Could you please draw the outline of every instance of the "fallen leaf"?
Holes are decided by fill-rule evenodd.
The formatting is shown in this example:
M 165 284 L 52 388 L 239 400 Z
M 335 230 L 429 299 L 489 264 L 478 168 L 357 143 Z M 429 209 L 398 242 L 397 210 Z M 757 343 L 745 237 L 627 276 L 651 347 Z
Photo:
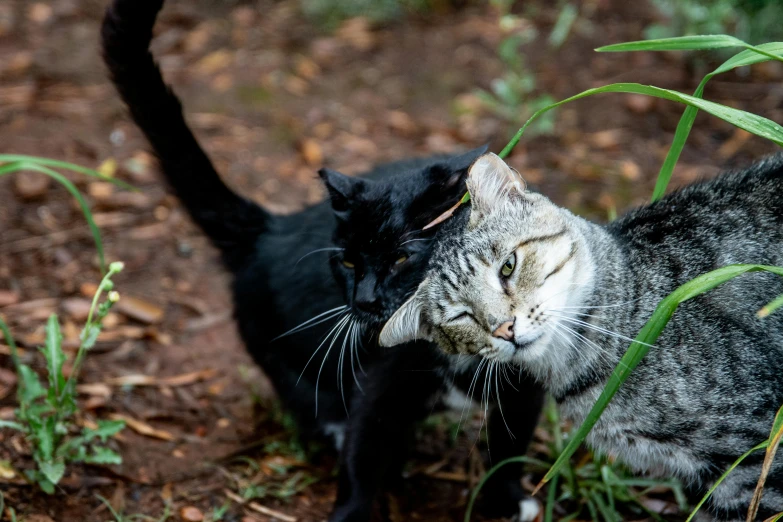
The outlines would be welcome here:
M 83 322 L 87 319 L 91 305 L 91 301 L 83 298 L 68 298 L 62 302 L 61 307 L 65 314 L 74 320 L 79 322 Z
M 213 369 L 206 369 L 170 377 L 158 377 L 140 374 L 135 374 L 118 377 L 107 380 L 106 384 L 117 386 L 124 386 L 128 385 L 135 386 L 169 386 L 174 387 L 192 384 L 196 382 L 213 378 L 218 372 Z
M 180 513 L 181 519 L 185 522 L 200 522 L 204 520 L 204 516 L 202 512 L 197 508 L 192 506 L 188 506 L 181 508 Z
M 14 479 L 16 476 L 16 472 L 9 461 L 4 460 L 0 460 L 0 478 L 7 479 Z
M 19 292 L 10 290 L 0 290 L 0 307 L 11 305 L 18 303 L 20 297 Z
M 114 420 L 122 420 L 126 422 L 127 427 L 139 434 L 153 438 L 155 438 L 167 441 L 173 441 L 177 438 L 172 434 L 164 430 L 157 429 L 144 422 L 122 414 L 111 414 L 110 417 Z
M 117 161 L 113 158 L 108 158 L 99 165 L 96 170 L 101 174 L 107 177 L 114 177 L 117 170 Z
M 309 139 L 305 139 L 300 142 L 300 152 L 307 165 L 315 167 L 323 164 L 323 153 L 321 147 L 315 140 Z
M 117 303 L 116 308 L 119 312 L 131 318 L 144 323 L 151 324 L 159 323 L 163 319 L 165 312 L 161 307 L 138 298 L 126 295 L 122 295 L 121 300 Z

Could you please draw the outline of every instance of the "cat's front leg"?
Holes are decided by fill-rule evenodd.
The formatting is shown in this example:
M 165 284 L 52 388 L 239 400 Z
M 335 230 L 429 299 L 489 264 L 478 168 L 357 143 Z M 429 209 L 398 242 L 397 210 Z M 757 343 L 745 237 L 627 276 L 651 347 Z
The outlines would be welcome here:
M 492 466 L 508 458 L 525 455 L 540 415 L 543 403 L 544 391 L 531 380 L 524 380 L 506 386 L 498 391 L 498 403 L 491 412 L 488 424 L 488 448 Z M 482 512 L 488 515 L 513 516 L 514 522 L 530 522 L 539 518 L 541 513 L 540 504 L 523 490 L 521 483 L 524 463 L 510 463 L 497 470 L 487 482 L 482 490 Z
M 415 422 L 426 416 L 428 399 L 434 395 L 441 385 L 442 380 L 432 371 L 416 371 L 420 368 L 431 369 L 433 364 L 426 364 L 418 354 L 407 355 L 401 350 L 389 354 L 386 360 L 371 365 L 366 376 L 360 376 L 363 392 L 357 390 L 353 396 L 344 445 L 341 451 L 337 501 L 328 522 L 368 522 L 372 514 L 374 502 L 386 484 L 401 472 L 413 437 Z

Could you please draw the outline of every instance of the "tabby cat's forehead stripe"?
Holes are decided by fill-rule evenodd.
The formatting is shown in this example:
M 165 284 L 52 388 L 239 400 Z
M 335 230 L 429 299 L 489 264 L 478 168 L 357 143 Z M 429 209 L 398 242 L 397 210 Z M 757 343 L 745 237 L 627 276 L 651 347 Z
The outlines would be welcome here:
M 536 237 L 523 240 L 519 245 L 519 247 L 525 246 L 531 243 L 538 242 L 550 241 L 561 237 L 567 233 L 567 229 L 565 228 L 555 233 Z

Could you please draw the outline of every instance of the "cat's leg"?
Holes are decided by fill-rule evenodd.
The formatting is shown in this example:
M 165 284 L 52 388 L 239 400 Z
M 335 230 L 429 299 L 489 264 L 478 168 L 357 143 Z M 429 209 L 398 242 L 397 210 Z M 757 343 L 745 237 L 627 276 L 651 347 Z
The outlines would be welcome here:
M 383 362 L 369 365 L 367 376 L 360 377 L 364 392 L 356 391 L 353 396 L 344 445 L 341 452 L 337 499 L 329 522 L 368 522 L 372 513 L 373 505 L 378 494 L 389 481 L 390 476 L 402 470 L 413 436 L 415 422 L 424 417 L 429 410 L 425 405 L 442 385 L 442 379 L 418 355 L 394 352 Z M 412 368 L 406 365 L 412 360 L 422 362 L 419 368 Z
M 543 390 L 530 379 L 517 380 L 512 379 L 513 387 L 505 382 L 498 392 L 498 403 L 491 412 L 488 424 L 488 448 L 492 466 L 510 457 L 525 455 L 541 413 L 544 395 Z M 514 516 L 514 520 L 520 522 L 534 521 L 540 514 L 540 503 L 526 494 L 521 485 L 521 480 L 524 463 L 510 463 L 497 470 L 482 489 L 482 511 L 490 515 Z
M 716 489 L 706 504 L 707 508 L 704 512 L 705 520 L 712 520 L 722 522 L 741 522 L 746 520 L 748 509 L 756 487 L 761 471 L 761 461 L 765 455 L 759 451 L 755 456 L 751 456 L 741 465 L 734 469 Z M 754 520 L 763 521 L 783 512 L 783 463 L 773 463 L 772 469 L 767 477 L 758 510 Z

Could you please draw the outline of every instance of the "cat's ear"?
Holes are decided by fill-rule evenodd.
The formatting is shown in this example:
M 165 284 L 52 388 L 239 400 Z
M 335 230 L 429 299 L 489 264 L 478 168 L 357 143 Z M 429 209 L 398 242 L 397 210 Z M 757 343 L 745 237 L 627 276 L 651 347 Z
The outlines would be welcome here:
M 471 199 L 471 214 L 479 215 L 499 205 L 507 203 L 509 198 L 523 194 L 525 190 L 525 184 L 519 174 L 508 166 L 500 157 L 493 153 L 488 153 L 479 157 L 471 166 L 469 170 L 467 184 Z
M 463 192 L 465 188 L 465 182 L 469 168 L 476 160 L 479 157 L 487 151 L 488 145 L 482 146 L 457 156 L 450 157 L 442 161 L 431 166 L 428 171 L 431 182 L 439 186 L 442 191 L 448 191 L 451 189 L 456 189 Z
M 432 340 L 432 336 L 429 329 L 425 323 L 422 304 L 419 294 L 423 286 L 428 283 L 426 278 L 419 287 L 419 290 L 398 309 L 385 324 L 379 336 L 379 344 L 383 347 L 390 347 L 412 341 L 421 340 Z
M 318 173 L 327 189 L 329 194 L 333 210 L 338 216 L 343 216 L 350 212 L 352 200 L 361 190 L 365 182 L 364 180 L 346 175 L 334 170 L 321 168 Z

